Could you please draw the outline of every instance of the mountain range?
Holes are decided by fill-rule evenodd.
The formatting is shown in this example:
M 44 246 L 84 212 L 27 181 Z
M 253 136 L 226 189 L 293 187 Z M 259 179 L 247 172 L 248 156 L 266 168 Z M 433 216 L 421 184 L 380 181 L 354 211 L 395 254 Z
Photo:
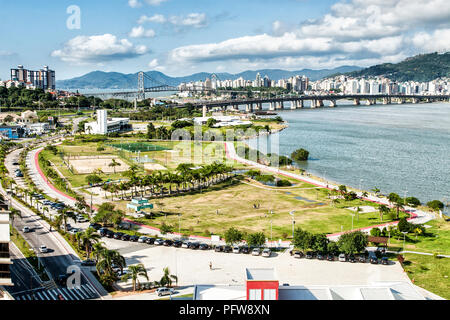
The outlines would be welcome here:
M 345 74 L 352 77 L 366 77 L 383 76 L 395 81 L 409 81 L 426 82 L 445 77 L 450 77 L 450 52 L 444 53 L 436 53 L 423 54 L 408 58 L 401 62 L 396 64 L 388 63 L 377 65 L 367 68 L 351 72 Z
M 58 89 L 69 89 L 73 90 L 78 89 L 137 89 L 138 73 L 128 74 L 113 72 L 93 71 L 80 77 L 64 80 L 57 81 L 56 85 Z M 237 74 L 223 73 L 216 73 L 218 79 L 223 80 L 229 79 L 234 80 L 241 77 L 247 80 L 254 80 L 258 72 L 263 77 L 267 75 L 271 80 L 285 79 L 297 75 L 305 75 L 312 81 L 322 79 L 334 74 L 344 73 L 361 70 L 362 68 L 355 66 L 343 66 L 333 69 L 323 69 L 319 70 L 305 69 L 297 71 L 289 71 L 278 69 L 266 69 L 251 71 L 245 71 Z M 210 78 L 214 74 L 204 72 L 182 77 L 171 77 L 157 71 L 144 72 L 157 83 L 161 83 L 169 85 L 176 86 L 184 82 L 198 81 Z

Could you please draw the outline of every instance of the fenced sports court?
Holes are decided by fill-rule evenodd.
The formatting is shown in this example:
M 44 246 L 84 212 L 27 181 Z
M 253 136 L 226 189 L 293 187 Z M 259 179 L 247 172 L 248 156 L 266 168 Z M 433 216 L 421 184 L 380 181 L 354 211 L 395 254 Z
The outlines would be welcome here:
M 109 147 L 110 146 L 117 149 L 126 151 L 131 152 L 146 152 L 157 151 L 172 150 L 169 148 L 165 147 L 148 143 L 142 142 L 137 142 L 135 143 L 125 143 L 109 144 Z

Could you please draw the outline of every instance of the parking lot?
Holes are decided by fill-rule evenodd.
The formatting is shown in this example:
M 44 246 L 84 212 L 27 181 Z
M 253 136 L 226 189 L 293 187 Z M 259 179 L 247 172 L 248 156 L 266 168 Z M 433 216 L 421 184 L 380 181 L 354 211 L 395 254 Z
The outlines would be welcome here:
M 245 277 L 245 268 L 275 268 L 277 273 L 280 284 L 301 285 L 343 285 L 366 284 L 376 281 L 409 281 L 401 266 L 397 263 L 391 261 L 389 265 L 375 265 L 368 263 L 356 263 L 333 261 L 321 261 L 314 259 L 295 259 L 289 254 L 289 250 L 282 252 L 273 252 L 271 257 L 254 256 L 250 254 L 218 253 L 213 250 L 197 250 L 159 246 L 124 241 L 107 238 L 101 238 L 108 248 L 118 250 L 126 259 L 128 265 L 143 263 L 147 269 L 150 281 L 158 281 L 163 274 L 163 268 L 169 267 L 172 274 L 177 275 L 179 280 L 178 284 L 182 286 L 197 284 L 243 284 Z M 212 262 L 212 270 L 209 269 Z

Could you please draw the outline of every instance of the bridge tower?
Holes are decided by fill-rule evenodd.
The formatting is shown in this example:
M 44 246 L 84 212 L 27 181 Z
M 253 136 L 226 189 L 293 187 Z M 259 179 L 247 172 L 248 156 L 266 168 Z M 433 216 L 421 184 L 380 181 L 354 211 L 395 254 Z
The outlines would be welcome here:
M 138 93 L 137 98 L 140 102 L 141 101 L 145 100 L 145 91 L 144 76 L 144 72 L 139 72 L 138 77 Z

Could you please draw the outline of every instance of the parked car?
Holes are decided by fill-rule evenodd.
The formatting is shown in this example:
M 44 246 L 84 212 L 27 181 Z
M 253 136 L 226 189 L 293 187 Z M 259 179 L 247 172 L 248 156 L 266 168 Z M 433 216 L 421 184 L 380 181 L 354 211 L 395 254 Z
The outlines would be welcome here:
M 22 230 L 24 232 L 22 233 L 27 233 L 31 232 L 31 230 L 28 226 L 24 226 Z
M 356 262 L 356 258 L 355 257 L 352 253 L 350 256 L 349 254 L 348 260 L 349 262 L 354 263 Z
M 233 247 L 233 253 L 238 254 L 240 253 L 240 248 L 238 246 L 234 246 L 236 247 Z
M 325 255 L 323 253 L 319 252 L 317 254 L 317 259 L 320 260 L 325 260 Z
M 115 234 L 113 231 L 109 230 L 106 231 L 106 237 L 108 238 L 112 238 L 110 239 L 114 238 Z
M 130 237 L 129 241 L 133 242 L 137 242 L 139 239 L 139 237 L 137 236 L 130 236 Z
M 163 245 L 169 247 L 173 245 L 173 241 L 171 240 L 164 240 L 163 243 Z
M 224 250 L 224 246 L 220 245 L 216 246 L 215 245 L 214 251 L 217 252 L 223 252 Z
M 65 224 L 67 225 L 62 224 L 61 229 L 65 231 L 69 231 L 73 228 L 72 227 L 70 224 Z M 67 230 L 66 229 L 67 226 Z
M 139 236 L 138 242 L 141 243 L 145 243 L 145 242 L 147 238 L 146 236 L 141 236 L 140 238 Z
M 338 258 L 340 262 L 345 262 L 347 261 L 346 256 L 344 253 L 342 253 L 338 256 L 340 257 Z
M 250 250 L 248 246 L 245 246 L 241 248 L 241 253 L 244 254 L 249 254 L 250 252 Z
M 48 248 L 44 245 L 42 245 L 39 247 L 39 251 L 42 253 L 46 253 L 48 252 Z
M 192 243 L 191 244 L 189 248 L 195 250 L 199 249 L 200 245 L 199 243 L 194 242 Z
M 173 294 L 174 290 L 171 288 L 167 288 L 163 287 L 165 288 L 158 288 L 156 291 L 156 295 L 157 293 L 158 297 L 165 296 Z
M 201 245 L 200 243 L 199 249 L 202 250 L 208 250 L 209 249 L 209 245 L 207 244 L 202 243 Z
M 160 245 L 161 247 L 164 243 L 164 240 L 160 239 L 156 239 L 154 242 L 155 245 Z
M 16 159 L 15 161 L 13 161 L 12 165 L 17 166 L 15 165 L 19 165 L 19 163 Z
M 76 218 L 76 222 L 80 223 L 84 223 L 90 221 L 83 216 L 77 216 Z
M 294 251 L 293 254 L 294 258 L 300 259 L 300 258 L 304 257 L 304 256 L 303 252 L 299 251 Z
M 191 243 L 189 242 L 183 242 L 181 247 L 184 248 L 188 249 L 189 248 Z
M 80 230 L 82 229 L 76 228 L 70 228 L 72 229 L 68 232 L 71 234 L 76 234 L 82 231 Z
M 389 265 L 389 260 L 387 256 L 383 256 L 381 259 L 381 264 L 384 265 Z
M 122 241 L 129 241 L 131 236 L 127 234 L 124 234 L 121 238 Z
M 262 251 L 262 256 L 265 257 L 270 257 L 271 255 L 271 250 L 267 248 Z
M 96 261 L 91 259 L 86 259 L 88 260 L 85 260 L 81 262 L 81 266 L 96 266 L 97 262 Z
M 378 259 L 375 253 L 373 252 L 369 252 L 369 262 L 372 264 L 378 264 Z
M 113 237 L 115 238 L 113 239 L 120 240 L 124 234 L 121 232 L 116 232 Z
M 226 253 L 231 253 L 232 251 L 232 247 L 230 246 L 225 246 L 223 252 Z
M 94 228 L 92 229 L 98 230 L 102 228 L 100 224 L 96 223 L 91 223 L 89 226 L 89 228 Z
M 328 261 L 334 261 L 335 258 L 334 257 L 333 253 L 328 253 L 327 258 Z
M 262 253 L 261 252 L 260 248 L 254 248 L 252 251 L 252 255 L 254 256 L 258 256 Z
M 366 261 L 366 256 L 364 254 L 360 254 L 362 255 L 359 255 L 358 260 L 360 263 L 365 263 Z
M 154 238 L 146 238 L 145 243 L 151 245 L 155 244 L 156 239 Z
M 179 240 L 175 240 L 173 243 L 173 247 L 178 248 L 180 248 L 182 246 L 182 242 Z
M 306 259 L 313 259 L 314 257 L 314 253 L 312 251 L 308 251 L 306 254 Z

